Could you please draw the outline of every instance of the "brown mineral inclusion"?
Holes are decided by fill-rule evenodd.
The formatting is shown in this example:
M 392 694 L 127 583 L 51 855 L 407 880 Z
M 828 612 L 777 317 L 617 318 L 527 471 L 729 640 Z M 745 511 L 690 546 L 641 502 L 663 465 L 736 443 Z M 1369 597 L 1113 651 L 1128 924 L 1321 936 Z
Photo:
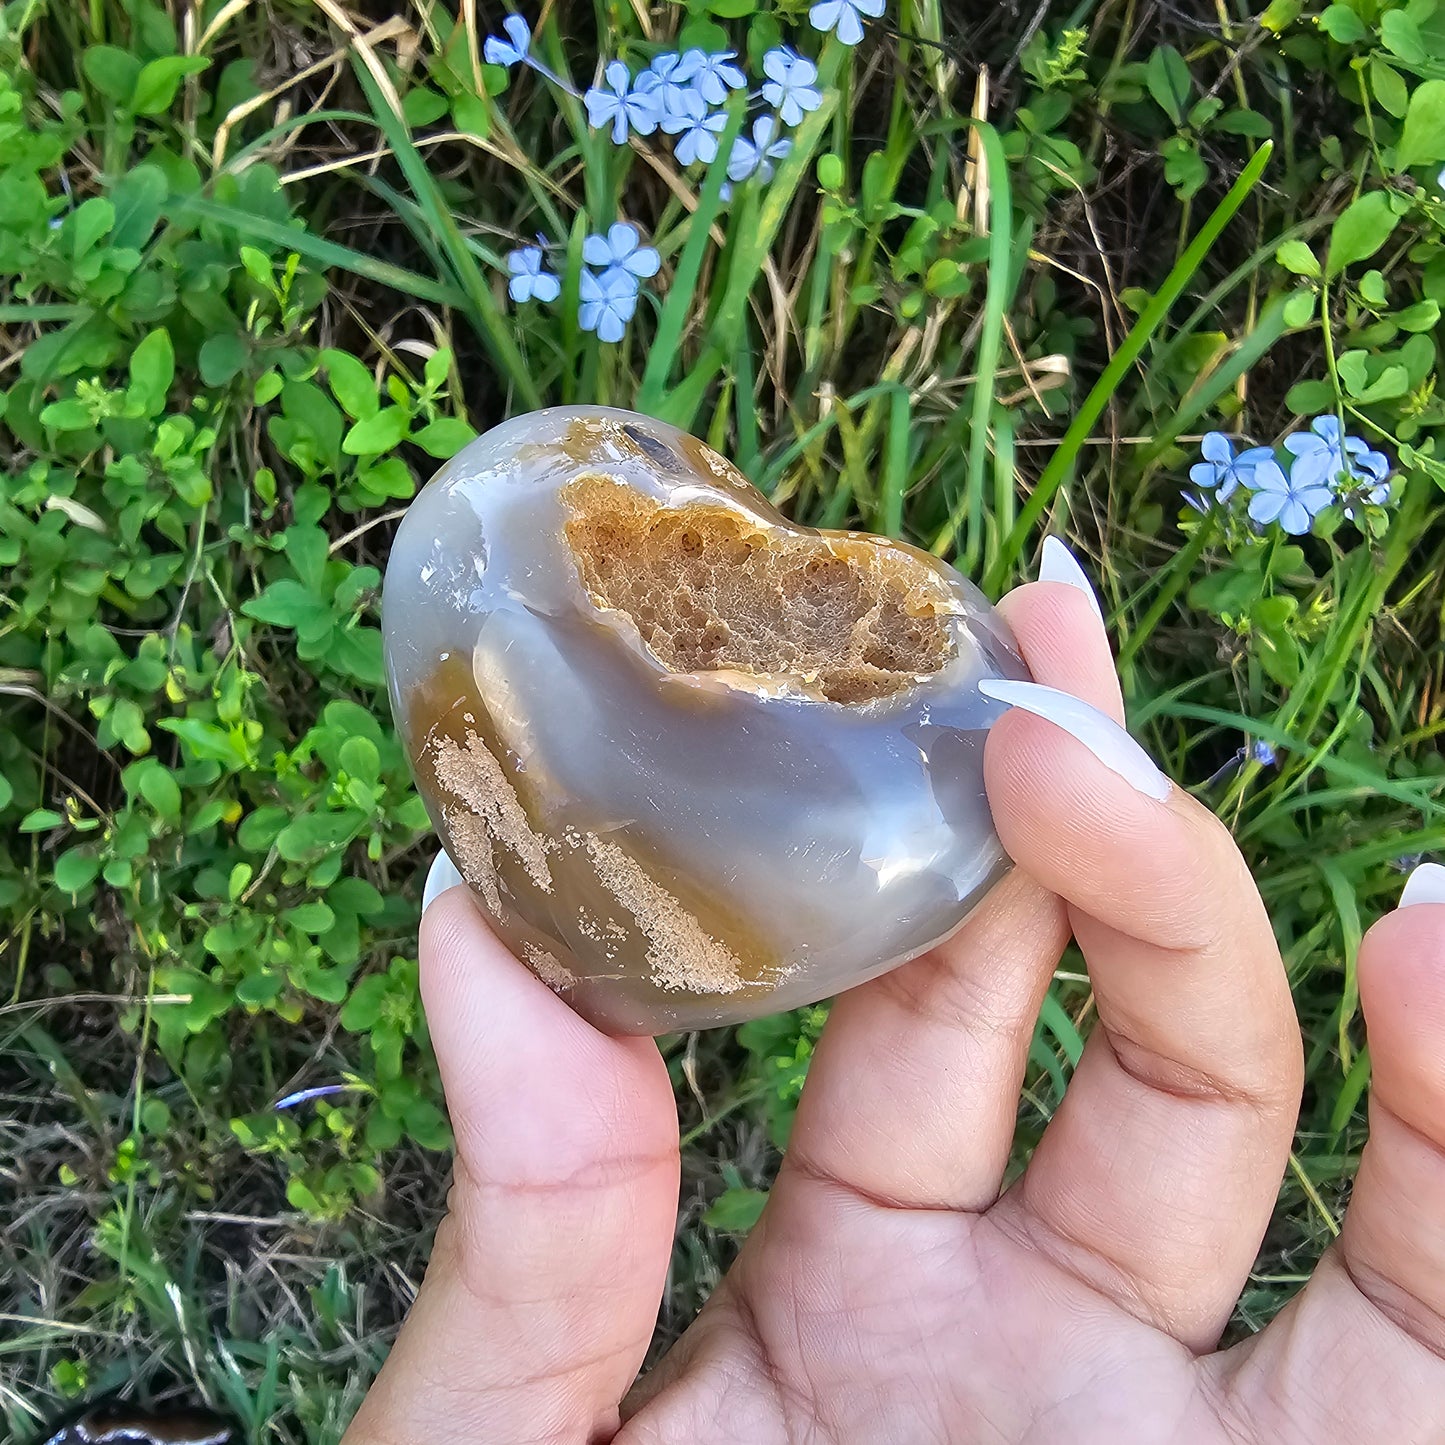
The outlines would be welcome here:
M 728 1023 L 824 998 L 913 957 L 949 935 L 1008 864 L 994 834 L 982 785 L 982 738 L 1003 707 L 976 691 L 981 677 L 1028 677 L 1002 621 L 975 588 L 946 565 L 908 545 L 854 533 L 823 533 L 790 524 L 726 461 L 694 438 L 641 416 L 602 408 L 558 408 L 514 418 L 466 447 L 418 496 L 400 527 L 386 573 L 383 612 L 392 701 L 421 793 L 444 844 L 494 928 L 535 973 L 589 1019 L 612 1032 L 652 1034 Z

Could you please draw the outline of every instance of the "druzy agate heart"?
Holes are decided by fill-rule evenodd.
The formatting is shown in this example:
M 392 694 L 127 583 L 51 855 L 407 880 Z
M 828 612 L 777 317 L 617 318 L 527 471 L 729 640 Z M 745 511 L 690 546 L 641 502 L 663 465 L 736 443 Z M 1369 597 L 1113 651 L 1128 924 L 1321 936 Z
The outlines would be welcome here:
M 504 941 L 584 1016 L 612 1032 L 652 1034 L 732 1022 L 822 999 L 899 964 L 948 936 L 1008 864 L 994 833 L 981 779 L 984 732 L 1004 708 L 976 691 L 981 677 L 1028 677 L 1004 624 L 973 585 L 937 559 L 903 543 L 791 525 L 725 460 L 690 435 L 634 414 L 603 408 L 560 408 L 517 417 L 470 444 L 436 475 L 407 510 L 384 579 L 384 635 L 393 704 L 421 794 L 448 853 Z

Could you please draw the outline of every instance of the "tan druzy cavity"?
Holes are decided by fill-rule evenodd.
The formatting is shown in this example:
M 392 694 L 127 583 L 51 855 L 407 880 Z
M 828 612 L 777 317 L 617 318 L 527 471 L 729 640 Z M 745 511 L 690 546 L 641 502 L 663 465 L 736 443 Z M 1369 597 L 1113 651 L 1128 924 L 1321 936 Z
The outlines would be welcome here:
M 398 531 L 385 580 L 384 627 L 393 704 L 423 798 L 446 848 L 503 940 L 581 1014 L 613 1032 L 654 1034 L 732 1022 L 828 997 L 915 956 L 949 935 L 1008 864 L 993 831 L 982 784 L 983 735 L 1002 707 L 977 692 L 981 677 L 1028 677 L 1003 623 L 975 587 L 944 564 L 911 546 L 855 533 L 822 533 L 787 522 L 728 462 L 687 434 L 627 411 L 561 407 L 515 418 L 469 445 L 421 491 Z

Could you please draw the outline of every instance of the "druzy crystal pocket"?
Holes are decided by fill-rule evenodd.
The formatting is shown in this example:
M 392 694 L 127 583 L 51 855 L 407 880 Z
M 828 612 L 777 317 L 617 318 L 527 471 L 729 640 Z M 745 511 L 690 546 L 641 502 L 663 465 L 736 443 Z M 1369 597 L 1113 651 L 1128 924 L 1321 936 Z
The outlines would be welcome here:
M 681 431 L 624 411 L 568 407 L 519 416 L 470 444 L 420 492 L 398 531 L 385 580 L 384 625 L 392 700 L 421 794 L 447 850 L 502 939 L 583 1015 L 613 1032 L 656 1033 L 732 1022 L 826 997 L 896 965 L 945 938 L 1008 865 L 992 828 L 981 777 L 984 731 L 1003 708 L 977 692 L 981 677 L 1028 677 L 1002 622 L 971 583 L 917 548 L 853 533 L 823 533 L 790 524 L 723 458 Z

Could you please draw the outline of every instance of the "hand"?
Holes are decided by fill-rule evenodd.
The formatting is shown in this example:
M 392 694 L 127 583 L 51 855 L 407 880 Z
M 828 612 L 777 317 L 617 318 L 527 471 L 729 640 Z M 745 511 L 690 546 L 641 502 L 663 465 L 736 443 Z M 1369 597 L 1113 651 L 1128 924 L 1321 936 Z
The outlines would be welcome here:
M 502 950 L 460 889 L 428 908 L 421 932 L 422 988 L 458 1140 L 455 1184 L 422 1293 L 345 1443 L 734 1445 L 920 1445 L 924 1442 L 1270 1445 L 1441 1441 L 1445 1423 L 1445 905 L 1401 908 L 1372 928 L 1359 953 L 1359 978 L 1373 1052 L 1372 1129 L 1343 1233 L 1299 1296 L 1264 1333 L 1224 1353 L 1212 1353 L 1257 1253 L 1286 1163 L 1301 1090 L 1301 1047 L 1283 969 L 1262 904 L 1225 828 L 1183 792 L 1150 799 L 1059 728 L 1015 708 L 989 734 L 986 783 L 1001 837 L 1018 866 L 943 948 L 838 999 L 816 1054 L 784 1165 L 763 1215 L 729 1276 L 670 1356 L 629 1393 L 653 1329 L 672 1241 L 678 1182 L 677 1128 L 667 1074 L 652 1042 L 599 1035 Z M 1020 1181 L 1000 1195 L 1034 1018 L 1071 930 L 1087 958 L 1100 1018 L 1062 1104 Z M 1003 605 L 1036 678 L 1123 718 L 1106 637 L 1088 596 L 1054 581 L 1020 587 Z

